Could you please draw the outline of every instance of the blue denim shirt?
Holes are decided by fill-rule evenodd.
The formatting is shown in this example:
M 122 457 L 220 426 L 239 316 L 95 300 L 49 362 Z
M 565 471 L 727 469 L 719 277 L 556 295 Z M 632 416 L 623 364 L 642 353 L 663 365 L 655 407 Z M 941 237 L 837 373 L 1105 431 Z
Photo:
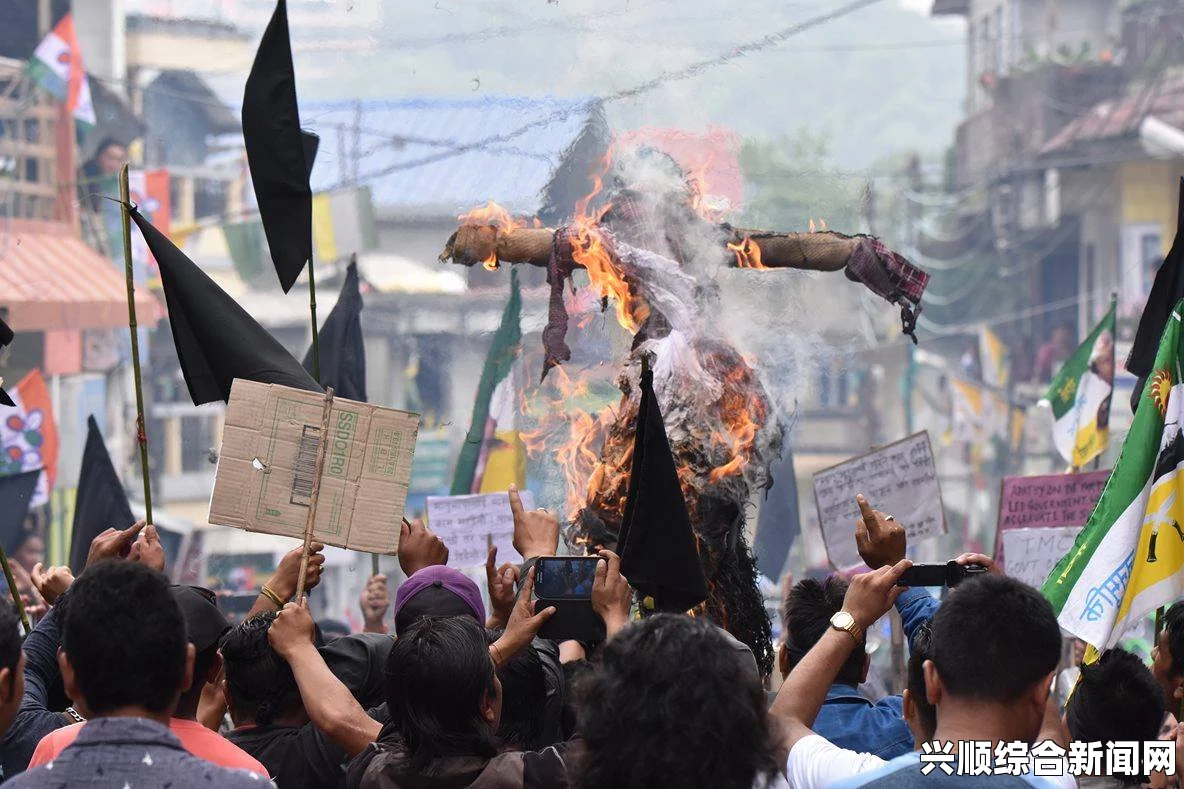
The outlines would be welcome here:
M 230 770 L 190 755 L 166 726 L 144 718 L 100 718 L 89 721 L 81 730 L 74 742 L 51 762 L 19 774 L 4 784 L 6 788 L 36 787 L 40 789 L 66 789 L 70 787 L 101 787 L 105 789 L 125 789 L 129 787 L 169 787 L 173 789 L 274 789 L 274 784 L 263 776 L 243 770 Z
M 871 754 L 889 760 L 910 752 L 914 749 L 914 738 L 902 716 L 902 697 L 891 696 L 874 703 L 862 695 L 854 686 L 836 683 L 829 688 L 826 699 L 812 727 L 815 732 L 840 747 Z M 904 633 L 910 644 L 916 630 L 921 624 L 930 620 L 940 603 L 923 588 L 907 588 L 899 595 L 895 605 L 901 616 Z

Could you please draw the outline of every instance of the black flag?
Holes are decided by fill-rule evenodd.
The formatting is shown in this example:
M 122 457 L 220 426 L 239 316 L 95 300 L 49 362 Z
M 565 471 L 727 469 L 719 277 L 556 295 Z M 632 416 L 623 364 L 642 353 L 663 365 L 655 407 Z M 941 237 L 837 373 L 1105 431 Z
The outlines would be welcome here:
M 0 476 L 0 541 L 7 556 L 11 555 L 19 544 L 31 499 L 37 486 L 42 470 L 35 470 Z
M 707 589 L 692 528 L 653 385 L 653 371 L 644 368 L 641 379 L 641 391 L 628 493 L 618 543 L 622 573 L 640 594 L 652 596 L 657 611 L 685 612 L 707 599 Z
M 350 262 L 338 300 L 319 331 L 319 347 L 321 383 L 334 389 L 336 396 L 366 403 L 366 383 L 364 345 L 360 315 L 363 305 L 360 290 L 356 262 Z M 303 360 L 303 367 L 312 375 L 313 371 L 312 351 L 311 347 Z
M 71 571 L 76 575 L 84 569 L 92 540 L 108 528 L 125 529 L 131 526 L 135 521 L 126 493 L 118 477 L 94 417 L 88 418 L 88 432 L 81 463 L 71 537 L 69 564 Z
M 288 351 L 198 267 L 137 211 L 133 209 L 132 217 L 140 229 L 150 250 L 158 263 L 173 336 L 181 368 L 195 406 L 229 398 L 233 379 L 238 378 L 269 384 L 277 384 L 312 391 L 322 390 Z
M 1135 338 L 1126 362 L 1126 370 L 1140 378 L 1132 394 L 1132 412 L 1136 408 L 1141 397 L 1146 379 L 1151 373 L 1162 335 L 1175 304 L 1184 296 L 1184 178 L 1181 178 L 1180 196 L 1178 206 L 1178 224 L 1172 247 L 1155 276 L 1152 288 L 1139 322 Z
M 252 180 L 271 256 L 283 290 L 288 293 L 312 255 L 312 196 L 309 178 L 318 141 L 316 137 L 301 131 L 285 0 L 278 0 L 274 13 L 264 33 L 245 87 L 242 114 L 243 133 Z
M 5 347 L 11 343 L 14 338 L 14 333 L 8 325 L 0 318 L 0 348 Z M 0 385 L 0 405 L 11 406 L 16 405 L 8 394 Z
M 798 492 L 792 452 L 787 444 L 783 448 L 781 458 L 771 464 L 770 473 L 772 484 L 766 491 L 760 510 L 754 541 L 754 550 L 759 571 L 774 582 L 779 581 L 794 541 L 801 532 Z

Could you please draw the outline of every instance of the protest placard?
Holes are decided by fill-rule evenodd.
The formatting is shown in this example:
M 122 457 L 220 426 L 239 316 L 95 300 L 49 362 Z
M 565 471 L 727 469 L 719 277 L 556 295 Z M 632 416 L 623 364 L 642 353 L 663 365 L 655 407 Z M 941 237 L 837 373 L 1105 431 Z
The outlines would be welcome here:
M 448 565 L 459 568 L 484 565 L 490 543 L 498 546 L 497 561 L 498 567 L 505 562 L 520 563 L 524 560 L 512 546 L 513 518 L 507 492 L 497 493 L 433 497 L 427 497 L 427 512 L 429 528 L 448 545 L 449 553 Z M 532 492 L 523 490 L 519 492 L 525 510 L 535 509 Z
M 893 515 L 905 529 L 910 543 L 945 533 L 946 526 L 932 449 L 926 430 L 816 473 L 813 478 L 814 495 L 828 556 L 832 564 L 840 570 L 863 566 L 854 539 L 856 524 L 860 517 L 856 495 L 862 493 L 875 509 Z
M 303 539 L 313 487 L 325 398 L 320 393 L 235 379 L 226 413 L 224 430 L 208 522 L 253 531 Z M 396 555 L 420 416 L 336 397 L 332 402 L 313 538 L 329 545 L 374 553 Z
M 1007 550 L 1004 534 L 1015 529 L 1080 527 L 1085 524 L 1102 493 L 1110 473 L 1107 469 L 1089 472 L 1018 477 L 1005 477 L 1002 483 L 994 558 L 997 563 L 1004 564 Z
M 1004 569 L 1007 575 L 1037 588 L 1041 587 L 1056 564 L 1073 546 L 1082 526 L 1058 526 L 1056 527 L 1024 528 L 1010 529 L 1002 534 L 1002 545 L 1009 558 Z

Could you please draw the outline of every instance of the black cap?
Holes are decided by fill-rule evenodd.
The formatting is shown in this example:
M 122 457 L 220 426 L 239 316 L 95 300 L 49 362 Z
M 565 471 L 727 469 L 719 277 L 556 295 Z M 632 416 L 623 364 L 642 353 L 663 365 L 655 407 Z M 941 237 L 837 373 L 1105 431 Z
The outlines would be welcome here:
M 194 645 L 195 650 L 199 653 L 218 643 L 223 635 L 230 629 L 230 624 L 225 616 L 216 605 L 216 598 L 213 592 L 194 586 L 176 585 L 171 587 L 173 597 L 181 610 L 185 624 L 188 641 Z

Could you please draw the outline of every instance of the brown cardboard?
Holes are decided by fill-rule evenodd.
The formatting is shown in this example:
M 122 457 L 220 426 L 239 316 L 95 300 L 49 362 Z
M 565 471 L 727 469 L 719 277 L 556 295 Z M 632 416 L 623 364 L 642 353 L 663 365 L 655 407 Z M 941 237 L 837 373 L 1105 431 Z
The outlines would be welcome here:
M 235 379 L 229 401 L 209 515 L 211 523 L 303 540 L 325 398 L 318 393 Z M 420 415 L 335 397 L 330 414 L 329 443 L 326 450 L 313 536 L 325 544 L 368 552 L 394 555 L 397 551 Z

